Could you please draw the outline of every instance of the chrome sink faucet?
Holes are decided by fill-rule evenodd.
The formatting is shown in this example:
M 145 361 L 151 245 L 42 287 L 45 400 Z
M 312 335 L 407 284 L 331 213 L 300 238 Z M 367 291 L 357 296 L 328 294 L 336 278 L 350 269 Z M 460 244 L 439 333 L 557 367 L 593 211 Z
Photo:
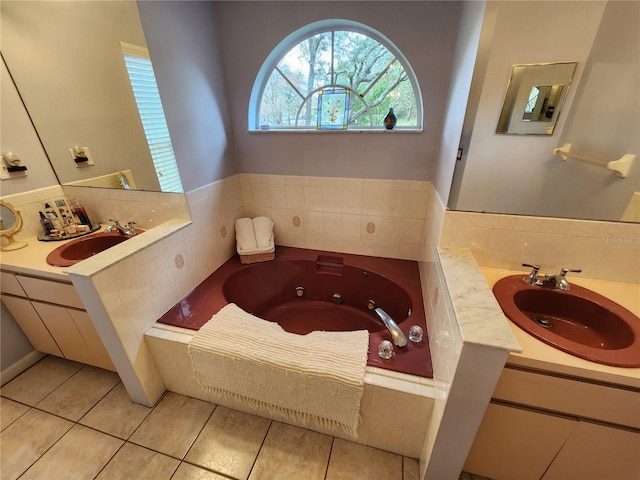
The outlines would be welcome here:
M 530 285 L 539 286 L 543 288 L 554 289 L 559 289 L 565 291 L 570 290 L 570 285 L 565 275 L 570 272 L 577 273 L 583 272 L 581 269 L 570 269 L 563 267 L 558 275 L 553 275 L 545 274 L 543 278 L 538 277 L 540 266 L 527 264 L 522 264 L 522 266 L 533 268 L 530 274 L 523 278 L 524 282 Z
M 116 218 L 116 220 L 110 219 L 111 222 L 114 222 L 113 225 L 109 225 L 105 230 L 104 233 L 109 233 L 113 231 L 113 230 L 117 230 L 120 234 L 128 236 L 135 236 L 137 232 L 134 226 L 136 222 L 132 221 L 128 222 L 126 227 L 122 226 Z

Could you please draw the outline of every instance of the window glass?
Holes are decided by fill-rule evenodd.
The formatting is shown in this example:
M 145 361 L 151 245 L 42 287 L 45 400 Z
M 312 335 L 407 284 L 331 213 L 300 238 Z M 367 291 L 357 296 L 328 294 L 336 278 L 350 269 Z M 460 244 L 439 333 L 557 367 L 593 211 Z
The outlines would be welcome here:
M 340 28 L 316 33 L 294 41 L 293 45 L 278 45 L 282 50 L 276 65 L 272 67 L 261 90 L 255 129 L 380 129 L 390 108 L 394 109 L 397 120 L 397 128 L 421 129 L 422 112 L 416 80 L 410 67 L 399 51 L 389 42 L 384 43 L 377 38 L 382 36 L 362 33 L 363 28 L 353 29 Z

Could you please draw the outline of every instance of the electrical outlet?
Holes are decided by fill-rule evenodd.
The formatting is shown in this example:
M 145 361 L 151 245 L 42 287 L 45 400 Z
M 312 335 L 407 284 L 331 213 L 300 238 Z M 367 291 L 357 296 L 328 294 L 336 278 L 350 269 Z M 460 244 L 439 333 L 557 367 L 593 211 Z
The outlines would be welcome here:
M 93 166 L 94 162 L 88 147 L 82 147 L 76 146 L 69 149 L 70 156 L 74 161 L 77 168 L 80 168 L 88 166 Z

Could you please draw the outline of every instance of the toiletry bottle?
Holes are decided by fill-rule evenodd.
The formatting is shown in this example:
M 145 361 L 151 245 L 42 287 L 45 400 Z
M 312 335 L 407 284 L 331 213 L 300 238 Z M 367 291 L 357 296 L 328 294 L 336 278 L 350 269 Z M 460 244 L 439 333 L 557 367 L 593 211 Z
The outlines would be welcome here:
M 76 199 L 70 200 L 70 206 L 73 214 L 77 216 L 81 224 L 86 225 L 91 228 L 91 222 L 83 205 L 81 205 Z
M 45 235 L 50 235 L 51 230 L 55 229 L 54 228 L 53 224 L 51 222 L 48 218 L 46 218 L 42 211 L 39 212 L 40 216 L 40 222 L 43 228 Z
M 64 231 L 64 227 L 57 214 L 51 207 L 49 203 L 45 203 L 45 207 L 47 210 L 45 211 L 45 215 L 51 222 L 54 228 L 54 229 L 58 229 L 60 232 Z

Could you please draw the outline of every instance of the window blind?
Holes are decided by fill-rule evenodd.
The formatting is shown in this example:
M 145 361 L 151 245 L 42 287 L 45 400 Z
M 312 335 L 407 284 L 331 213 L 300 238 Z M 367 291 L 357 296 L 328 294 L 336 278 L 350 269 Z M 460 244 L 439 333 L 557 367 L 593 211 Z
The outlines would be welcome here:
M 157 175 L 161 190 L 165 192 L 173 192 L 182 193 L 183 189 L 160 97 L 152 64 L 146 49 L 130 45 L 122 44 L 123 55 L 141 120 Z

